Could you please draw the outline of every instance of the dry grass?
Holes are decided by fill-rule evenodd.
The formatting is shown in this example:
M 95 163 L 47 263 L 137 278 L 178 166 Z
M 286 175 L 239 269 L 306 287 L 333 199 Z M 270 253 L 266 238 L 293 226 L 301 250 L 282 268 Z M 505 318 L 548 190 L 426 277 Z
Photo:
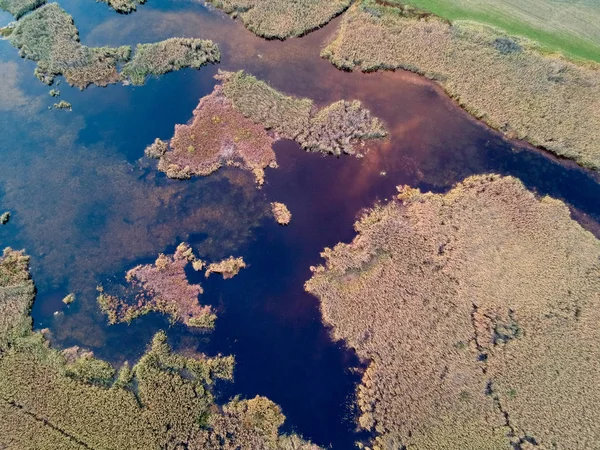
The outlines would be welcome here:
M 157 43 L 145 44 L 138 44 L 132 60 L 125 64 L 121 73 L 122 77 L 129 80 L 135 85 L 143 85 L 147 75 L 160 75 L 185 68 L 193 68 L 198 69 L 209 63 L 218 63 L 220 59 L 220 51 L 216 44 L 209 40 L 186 38 L 171 38 Z
M 210 389 L 216 379 L 232 379 L 234 358 L 220 356 L 209 358 L 202 355 L 192 358 L 172 353 L 163 332 L 157 333 L 147 351 L 132 369 L 127 363 L 117 373 L 108 363 L 94 358 L 91 353 L 75 347 L 61 352 L 51 349 L 41 333 L 32 333 L 29 309 L 34 297 L 34 289 L 28 273 L 28 258 L 21 253 L 7 249 L 0 261 L 0 406 L 0 447 L 7 450 L 74 449 L 81 450 L 93 448 L 99 450 L 125 449 L 144 450 L 156 448 L 201 450 L 234 449 L 244 450 L 259 449 L 319 449 L 295 436 L 280 436 L 277 431 L 285 419 L 278 406 L 263 397 L 247 400 L 235 400 L 221 408 L 215 403 Z
M 112 8 L 116 11 L 122 14 L 127 14 L 136 11 L 138 5 L 144 4 L 147 0 L 98 0 L 106 3 Z
M 600 442 L 600 412 L 595 406 L 600 400 L 597 377 L 600 372 L 600 242 L 571 219 L 567 206 L 555 199 L 534 197 L 517 179 L 492 176 L 470 177 L 445 195 L 425 194 L 410 188 L 402 188 L 398 200 L 375 208 L 355 224 L 358 235 L 351 244 L 340 244 L 323 252 L 328 264 L 316 268 L 305 288 L 319 297 L 324 320 L 333 326 L 335 338 L 343 339 L 370 363 L 359 389 L 360 425 L 377 433 L 373 448 L 463 448 L 500 449 L 535 441 L 543 448 L 594 449 Z
M 123 322 L 130 323 L 133 319 L 153 311 L 170 315 L 173 321 L 179 321 L 189 326 L 208 328 L 213 328 L 216 317 L 212 310 L 209 306 L 201 306 L 198 301 L 198 297 L 203 291 L 200 285 L 189 284 L 185 272 L 185 268 L 189 263 L 198 261 L 187 244 L 183 243 L 178 246 L 173 256 L 167 256 L 161 253 L 153 265 L 139 265 L 127 272 L 126 278 L 129 283 L 128 296 L 134 296 L 136 300 L 133 304 L 123 298 L 106 294 L 102 289 L 98 298 L 101 309 L 108 315 L 109 323 L 113 324 Z
M 256 124 L 233 108 L 232 104 L 222 93 L 222 87 L 217 85 L 213 93 L 201 99 L 198 107 L 194 110 L 191 125 L 176 125 L 175 134 L 169 145 L 163 141 L 157 140 L 146 149 L 146 156 L 160 159 L 158 168 L 172 178 L 186 179 L 194 175 L 207 176 L 224 165 L 235 165 L 253 171 L 260 185 L 264 180 L 264 168 L 276 166 L 275 157 L 272 147 L 275 138 L 268 134 L 262 126 Z
M 31 11 L 46 3 L 46 0 L 0 0 L 0 9 L 7 11 L 11 14 L 17 19 L 21 18 L 22 16 Z
M 242 257 L 235 258 L 231 255 L 230 257 L 221 261 L 217 263 L 213 263 L 209 264 L 205 272 L 205 277 L 208 278 L 211 273 L 218 273 L 222 274 L 223 278 L 226 279 L 232 278 L 239 273 L 242 268 L 246 268 L 247 266 Z
M 449 23 L 434 16 L 424 16 L 397 8 L 382 6 L 370 0 L 363 0 L 352 7 L 341 22 L 336 36 L 322 52 L 322 56 L 328 58 L 339 68 L 350 70 L 358 66 L 363 71 L 386 70 L 400 68 L 416 72 L 438 81 L 457 102 L 473 115 L 512 138 L 523 139 L 593 169 L 600 169 L 600 151 L 598 131 L 600 127 L 600 69 L 597 64 L 577 65 L 560 57 L 540 53 L 533 42 L 507 35 L 493 28 L 466 22 Z
M 277 222 L 282 225 L 287 225 L 291 222 L 292 215 L 291 213 L 285 204 L 278 202 L 271 202 L 271 209 L 274 217 Z
M 362 140 L 385 137 L 387 133 L 381 121 L 376 118 L 357 101 L 350 102 L 340 101 L 321 109 L 317 108 L 310 99 L 300 99 L 285 95 L 252 76 L 241 71 L 234 73 L 220 71 L 218 77 L 223 82 L 223 92 L 237 110 L 254 122 L 274 131 L 282 137 L 297 141 L 306 151 L 319 151 L 336 155 L 343 153 L 354 154 L 356 150 L 355 145 Z
M 208 2 L 221 9 L 235 18 L 239 18 L 249 30 L 260 36 L 267 38 L 285 39 L 290 37 L 303 35 L 326 24 L 333 18 L 345 10 L 350 4 L 350 0 L 220 0 L 208 0 Z

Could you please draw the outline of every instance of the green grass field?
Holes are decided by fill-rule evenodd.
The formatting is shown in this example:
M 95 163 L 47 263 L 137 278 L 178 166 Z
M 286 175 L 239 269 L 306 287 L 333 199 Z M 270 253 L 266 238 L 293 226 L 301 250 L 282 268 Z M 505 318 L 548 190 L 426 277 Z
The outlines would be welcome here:
M 449 20 L 472 20 L 501 28 L 510 34 L 523 36 L 538 42 L 545 51 L 560 51 L 573 59 L 586 59 L 600 62 L 600 0 L 393 0 L 393 3 L 410 5 L 433 13 Z

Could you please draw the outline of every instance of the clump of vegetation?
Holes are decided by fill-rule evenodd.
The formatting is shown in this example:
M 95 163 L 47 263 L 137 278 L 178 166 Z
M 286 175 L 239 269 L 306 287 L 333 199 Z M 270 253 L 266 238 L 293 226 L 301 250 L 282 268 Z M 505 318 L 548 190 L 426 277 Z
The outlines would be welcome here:
M 211 94 L 201 99 L 199 104 L 193 113 L 194 118 L 189 125 L 176 125 L 174 137 L 170 141 L 170 151 L 167 143 L 158 139 L 146 149 L 145 155 L 160 159 L 158 168 L 172 178 L 185 179 L 193 175 L 206 176 L 217 170 L 224 165 L 233 165 L 250 170 L 254 173 L 259 184 L 264 183 L 264 168 L 276 166 L 272 144 L 276 138 L 272 136 L 260 125 L 256 124 L 236 110 L 222 92 L 222 87 L 217 85 Z
M 522 139 L 593 169 L 600 169 L 600 148 L 597 144 L 600 125 L 600 67 L 596 64 L 578 65 L 559 56 L 541 53 L 534 42 L 508 35 L 494 28 L 467 22 L 452 23 L 429 14 L 424 14 L 407 7 L 395 7 L 388 3 L 384 5 L 372 0 L 363 0 L 352 6 L 344 17 L 334 38 L 321 53 L 340 69 L 349 70 L 358 67 L 364 71 L 406 69 L 426 76 L 439 82 L 450 96 L 473 115 L 512 138 Z
M 60 96 L 60 91 L 55 89 L 51 89 L 49 92 L 49 95 L 52 97 L 56 97 Z
M 133 58 L 123 66 L 121 75 L 135 85 L 143 85 L 147 75 L 159 75 L 189 67 L 198 69 L 209 63 L 218 63 L 220 59 L 220 52 L 218 46 L 209 40 L 186 38 L 171 38 L 157 43 L 145 44 L 138 44 Z
M 446 194 L 422 194 L 416 189 L 401 187 L 398 200 L 376 207 L 354 224 L 359 235 L 349 244 L 340 244 L 323 252 L 327 265 L 316 267 L 305 288 L 320 298 L 323 319 L 333 327 L 334 336 L 355 348 L 359 356 L 371 361 L 358 390 L 359 426 L 377 433 L 372 448 L 455 448 L 510 449 L 534 441 L 538 446 L 583 449 L 600 440 L 598 403 L 600 391 L 594 377 L 600 370 L 599 348 L 600 336 L 600 241 L 571 219 L 569 209 L 561 202 L 547 197 L 539 199 L 514 178 L 489 175 L 468 178 Z
M 123 322 L 130 323 L 133 319 L 153 311 L 169 315 L 173 321 L 179 321 L 189 326 L 200 326 L 204 328 L 213 328 L 216 317 L 212 309 L 208 306 L 201 306 L 198 301 L 198 297 L 203 291 L 199 284 L 190 284 L 185 273 L 185 268 L 189 263 L 197 260 L 188 244 L 183 243 L 178 246 L 174 255 L 170 256 L 161 253 L 154 264 L 136 266 L 127 272 L 126 279 L 130 286 L 126 296 L 135 296 L 135 302 L 132 303 L 123 298 L 107 294 L 101 289 L 98 302 L 103 312 L 108 315 L 109 323 L 113 324 Z
M 52 104 L 55 109 L 60 109 L 72 111 L 72 107 L 71 103 L 61 100 L 60 102 Z
M 118 373 L 107 363 L 93 357 L 92 353 L 76 347 L 60 352 L 51 348 L 41 333 L 33 333 L 29 310 L 36 294 L 28 269 L 28 257 L 7 248 L 0 262 L 0 388 L 0 446 L 12 449 L 70 449 L 92 448 L 102 450 L 118 449 L 187 448 L 191 450 L 214 450 L 233 447 L 242 450 L 288 448 L 315 450 L 319 448 L 294 436 L 282 436 L 277 432 L 285 418 L 277 405 L 262 396 L 247 400 L 235 400 L 221 407 L 215 404 L 211 389 L 215 379 L 231 380 L 234 362 L 232 357 L 187 357 L 171 352 L 164 332 L 157 333 L 147 351 L 132 368 L 126 363 Z M 225 440 L 230 447 L 224 447 Z
M 246 268 L 247 266 L 242 257 L 235 258 L 231 255 L 230 257 L 221 261 L 217 263 L 213 263 L 209 264 L 205 272 L 205 277 L 209 277 L 211 273 L 218 273 L 222 274 L 223 278 L 226 279 L 232 278 L 237 275 L 242 268 Z
M 75 300 L 75 294 L 71 293 L 62 299 L 62 301 L 65 305 L 69 305 L 73 303 Z
M 127 14 L 137 10 L 137 5 L 143 5 L 147 0 L 96 0 L 106 3 L 113 9 L 119 13 L 123 14 Z
M 355 145 L 359 140 L 385 137 L 387 133 L 381 121 L 376 118 L 357 101 L 352 102 L 340 101 L 321 109 L 315 107 L 310 99 L 300 99 L 285 95 L 252 76 L 241 71 L 234 73 L 220 71 L 218 77 L 223 82 L 223 93 L 243 115 L 286 138 L 295 140 L 307 151 L 319 151 L 336 155 L 343 153 L 355 154 Z
M 287 225 L 291 222 L 292 215 L 291 213 L 285 204 L 278 202 L 272 202 L 271 207 L 273 215 L 278 223 L 282 225 Z
M 9 211 L 6 211 L 0 215 L 0 224 L 4 225 L 8 223 L 11 215 Z
M 331 19 L 344 11 L 350 4 L 350 0 L 303 0 L 291 2 L 283 2 L 279 0 L 208 0 L 211 4 L 223 10 L 235 18 L 239 18 L 249 30 L 262 37 L 273 39 L 284 39 L 295 36 L 301 36 L 328 23 Z
M 357 101 L 352 102 L 340 101 L 321 109 L 316 108 L 311 100 L 294 98 L 277 91 L 256 78 L 241 71 L 236 73 L 220 71 L 216 78 L 221 81 L 211 94 L 201 99 L 190 125 L 176 125 L 174 137 L 167 143 L 158 139 L 145 150 L 146 155 L 160 160 L 158 168 L 171 178 L 187 179 L 194 175 L 207 176 L 226 164 L 252 170 L 259 185 L 264 182 L 264 168 L 277 166 L 272 146 L 273 142 L 281 137 L 295 140 L 307 151 L 319 151 L 336 155 L 356 153 L 356 144 L 361 140 L 385 137 L 387 133 L 383 124 Z
M 17 19 L 21 18 L 22 16 L 31 11 L 46 3 L 46 0 L 0 0 L 0 9 L 7 11 L 11 14 Z
M 34 73 L 40 80 L 51 85 L 57 75 L 64 75 L 68 83 L 82 89 L 91 84 L 102 86 L 117 82 L 120 78 L 117 72 L 117 63 L 128 60 L 131 52 L 130 47 L 108 48 L 109 47 L 96 48 L 86 47 L 80 43 L 77 29 L 74 25 L 72 17 L 63 10 L 56 3 L 51 3 L 38 8 L 30 14 L 18 21 L 9 39 L 12 45 L 19 49 L 21 57 L 38 62 Z

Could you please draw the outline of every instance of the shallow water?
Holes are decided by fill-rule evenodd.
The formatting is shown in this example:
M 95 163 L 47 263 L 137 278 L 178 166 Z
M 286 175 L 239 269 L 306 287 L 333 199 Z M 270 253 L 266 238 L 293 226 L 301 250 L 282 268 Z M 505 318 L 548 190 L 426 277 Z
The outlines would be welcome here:
M 0 151 L 0 207 L 14 213 L 8 226 L 0 227 L 2 244 L 25 248 L 32 257 L 32 270 L 39 292 L 33 313 L 36 328 L 50 327 L 55 346 L 83 345 L 115 363 L 138 358 L 155 332 L 170 325 L 165 318 L 153 314 L 126 325 L 107 327 L 95 304 L 95 286 L 123 281 L 124 272 L 135 264 L 151 262 L 159 252 L 172 252 L 180 241 L 188 240 L 199 255 L 214 260 L 231 255 L 242 256 L 250 266 L 230 281 L 189 273 L 193 282 L 201 282 L 205 291 L 199 300 L 219 310 L 215 332 L 203 335 L 178 325 L 168 328 L 169 339 L 178 350 L 236 355 L 235 382 L 219 384 L 219 397 L 265 395 L 281 405 L 288 419 L 284 429 L 295 430 L 317 443 L 339 449 L 351 448 L 356 437 L 351 397 L 360 375 L 352 369 L 361 366 L 352 353 L 332 341 L 321 323 L 317 300 L 303 291 L 303 284 L 310 276 L 309 266 L 319 264 L 322 248 L 353 239 L 353 223 L 363 209 L 394 194 L 396 185 L 404 184 L 441 192 L 468 175 L 491 172 L 515 176 L 541 195 L 550 195 L 568 202 L 587 228 L 596 232 L 600 218 L 600 185 L 596 175 L 521 143 L 510 142 L 467 115 L 442 93 L 440 88 L 415 75 L 405 72 L 368 74 L 340 72 L 318 56 L 323 42 L 334 31 L 335 23 L 305 37 L 282 42 L 261 40 L 222 14 L 206 10 L 198 2 L 151 0 L 130 16 L 117 15 L 105 5 L 67 0 L 59 3 L 74 17 L 84 45 L 131 45 L 176 36 L 212 38 L 222 47 L 221 65 L 169 74 L 140 87 L 116 86 L 79 90 L 60 84 L 61 98 L 73 103 L 73 113 L 45 109 L 55 101 L 33 75 L 34 62 L 21 60 L 6 41 L 0 41 L 1 99 L 8 99 L 0 109 Z M 267 170 L 265 187 L 256 190 L 251 174 L 232 169 L 189 181 L 168 180 L 154 169 L 156 163 L 142 159 L 144 147 L 156 137 L 170 138 L 175 124 L 187 122 L 200 97 L 212 91 L 216 69 L 246 70 L 288 93 L 312 98 L 320 106 L 343 98 L 358 99 L 385 121 L 392 135 L 385 141 L 366 145 L 364 159 L 345 156 L 337 158 L 302 152 L 294 142 L 282 141 L 275 144 L 279 168 Z M 269 201 L 283 201 L 294 214 L 290 226 L 281 228 L 267 215 Z M 60 300 L 71 291 L 77 295 L 76 303 L 66 308 Z

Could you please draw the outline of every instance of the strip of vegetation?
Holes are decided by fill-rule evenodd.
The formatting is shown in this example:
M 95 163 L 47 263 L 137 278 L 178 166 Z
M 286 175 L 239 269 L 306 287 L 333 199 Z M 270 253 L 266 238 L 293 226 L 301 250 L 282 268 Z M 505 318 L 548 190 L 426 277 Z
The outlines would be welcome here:
M 478 24 L 463 22 L 450 23 L 437 17 L 419 12 L 409 7 L 397 7 L 379 4 L 373 0 L 361 0 L 346 13 L 334 38 L 322 52 L 322 56 L 331 60 L 339 69 L 350 70 L 357 67 L 364 71 L 404 69 L 418 73 L 437 81 L 464 108 L 478 118 L 512 138 L 522 139 L 593 169 L 600 169 L 600 150 L 598 135 L 600 127 L 600 67 L 596 64 L 578 65 L 559 56 L 542 54 L 534 42 L 508 35 L 496 29 Z
M 138 44 L 132 60 L 126 63 L 122 70 L 121 75 L 129 80 L 135 85 L 143 85 L 147 75 L 160 75 L 185 68 L 193 68 L 198 69 L 209 63 L 218 63 L 220 59 L 220 51 L 216 44 L 209 40 L 186 38 L 171 38 L 160 42 L 148 44 Z
M 77 28 L 74 25 L 72 17 L 54 2 L 41 7 L 19 20 L 7 39 L 19 50 L 21 57 L 36 61 L 35 75 L 46 84 L 52 84 L 56 76 L 63 75 L 68 83 L 83 89 L 92 84 L 104 86 L 122 81 L 139 85 L 143 84 L 147 75 L 161 75 L 171 71 L 189 67 L 198 68 L 206 64 L 219 62 L 220 54 L 218 47 L 210 41 L 198 39 L 171 38 L 157 43 L 138 45 L 136 52 L 131 60 L 131 46 L 113 47 L 87 47 L 80 42 Z M 126 63 L 119 74 L 117 65 L 121 63 Z
M 242 257 L 235 258 L 231 255 L 230 257 L 219 262 L 209 264 L 205 272 L 205 277 L 208 278 L 211 273 L 219 273 L 223 275 L 223 279 L 228 279 L 233 277 L 237 275 L 242 268 L 246 268 L 247 266 Z
M 283 94 L 262 81 L 242 71 L 233 73 L 220 71 L 218 77 L 223 82 L 223 93 L 244 116 L 285 138 L 295 140 L 307 151 L 318 151 L 338 156 L 342 153 L 356 154 L 355 144 L 362 140 L 382 138 L 388 134 L 380 120 L 372 116 L 369 110 L 365 109 L 359 101 L 339 101 L 320 109 L 315 106 L 312 100 L 305 98 L 300 99 Z
M 34 73 L 43 83 L 52 84 L 56 76 L 64 75 L 68 83 L 83 89 L 91 84 L 102 86 L 118 82 L 120 78 L 117 72 L 117 63 L 126 61 L 130 58 L 131 49 L 127 46 L 116 48 L 103 47 L 99 48 L 86 47 L 80 43 L 77 29 L 74 25 L 72 17 L 63 10 L 54 2 L 37 9 L 17 22 L 15 29 L 9 37 L 10 43 L 19 50 L 21 57 L 38 62 Z
M 28 271 L 28 259 L 23 253 L 7 249 L 0 261 L 0 429 L 0 446 L 9 450 L 72 449 L 121 449 L 144 450 L 152 448 L 186 448 L 190 450 L 236 448 L 241 450 L 262 449 L 287 449 L 318 450 L 317 446 L 304 441 L 294 435 L 284 436 L 277 432 L 285 418 L 277 405 L 262 396 L 247 400 L 236 399 L 221 407 L 214 403 L 211 387 L 216 379 L 232 379 L 233 357 L 185 357 L 172 352 L 163 332 L 156 334 L 149 349 L 133 367 L 125 363 L 117 373 L 109 364 L 78 348 L 68 349 L 62 352 L 52 349 L 41 333 L 33 332 L 29 312 L 36 292 Z
M 351 0 L 298 0 L 291 2 L 287 2 L 279 0 L 207 0 L 214 6 L 223 10 L 234 18 L 239 18 L 250 31 L 262 37 L 270 39 L 284 39 L 296 36 L 301 36 L 328 23 L 331 19 L 344 11 L 350 4 Z
M 358 404 L 361 411 L 360 426 L 377 434 L 371 448 L 466 448 L 489 449 L 559 448 L 582 449 L 600 445 L 600 412 L 595 406 L 600 399 L 600 389 L 594 379 L 600 370 L 599 348 L 600 338 L 600 241 L 571 219 L 569 209 L 561 202 L 547 197 L 539 199 L 514 178 L 490 175 L 470 177 L 446 194 L 427 194 L 402 186 L 398 199 L 374 208 L 354 225 L 359 235 L 349 244 L 340 244 L 323 252 L 327 265 L 316 267 L 305 289 L 319 297 L 324 321 L 333 326 L 334 337 L 345 341 L 370 363 L 358 391 Z

